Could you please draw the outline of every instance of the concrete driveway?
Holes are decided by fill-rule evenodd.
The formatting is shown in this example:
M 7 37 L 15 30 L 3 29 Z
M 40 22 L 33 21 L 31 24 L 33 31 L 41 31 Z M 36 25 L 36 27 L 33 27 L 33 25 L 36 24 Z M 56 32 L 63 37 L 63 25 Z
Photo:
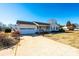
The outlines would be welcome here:
M 22 38 L 22 39 L 19 44 L 18 43 L 15 47 L 14 45 L 14 48 L 11 48 L 0 51 L 0 55 L 3 56 L 15 56 L 13 55 L 20 56 L 79 56 L 79 49 L 72 47 L 68 45 L 63 44 L 52 40 L 50 39 L 48 39 L 42 36 L 38 36 L 34 37 L 30 36 L 24 36 L 20 38 Z

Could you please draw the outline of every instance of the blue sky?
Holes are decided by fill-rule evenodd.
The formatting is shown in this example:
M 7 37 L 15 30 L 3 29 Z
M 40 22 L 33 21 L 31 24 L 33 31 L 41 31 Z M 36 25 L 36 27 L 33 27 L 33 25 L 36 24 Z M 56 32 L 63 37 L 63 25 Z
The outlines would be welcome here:
M 49 19 L 56 19 L 59 24 L 67 24 L 65 23 L 69 20 L 73 23 L 78 23 L 79 25 L 79 4 L 75 3 L 76 4 L 71 3 L 73 4 L 69 4 L 65 3 L 67 4 L 61 3 L 63 4 L 59 3 L 36 3 L 38 4 L 31 3 L 27 3 L 23 4 L 25 3 L 21 3 L 17 4 L 19 3 L 13 4 L 9 3 L 11 4 L 5 3 L 4 4 L 0 4 L 0 22 L 3 22 L 5 24 L 12 24 L 10 23 L 15 24 L 16 22 L 16 20 L 33 21 L 48 22 Z

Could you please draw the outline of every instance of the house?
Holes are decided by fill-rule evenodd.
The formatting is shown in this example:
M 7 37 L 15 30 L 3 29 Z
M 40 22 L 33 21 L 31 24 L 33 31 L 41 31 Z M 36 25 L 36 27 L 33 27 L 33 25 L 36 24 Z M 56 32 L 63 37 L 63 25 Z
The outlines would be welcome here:
M 22 34 L 33 34 L 37 32 L 39 33 L 41 32 L 45 32 L 56 31 L 54 30 L 58 31 L 58 27 L 59 26 L 48 23 L 39 22 L 33 21 L 34 22 L 23 21 L 17 20 L 17 23 L 16 23 L 18 27 L 19 32 Z
M 59 31 L 60 27 L 60 26 L 55 19 L 51 19 L 47 22 L 50 24 L 50 31 Z

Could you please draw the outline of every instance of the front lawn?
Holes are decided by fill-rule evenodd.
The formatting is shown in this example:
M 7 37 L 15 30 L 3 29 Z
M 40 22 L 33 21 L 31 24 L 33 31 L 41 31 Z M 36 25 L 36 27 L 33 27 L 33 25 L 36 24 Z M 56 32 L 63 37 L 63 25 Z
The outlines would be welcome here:
M 53 40 L 66 44 L 70 45 L 74 47 L 79 48 L 79 31 L 72 31 L 70 32 L 64 33 L 60 33 L 52 34 L 54 33 L 50 34 L 46 34 L 45 37 L 46 37 Z

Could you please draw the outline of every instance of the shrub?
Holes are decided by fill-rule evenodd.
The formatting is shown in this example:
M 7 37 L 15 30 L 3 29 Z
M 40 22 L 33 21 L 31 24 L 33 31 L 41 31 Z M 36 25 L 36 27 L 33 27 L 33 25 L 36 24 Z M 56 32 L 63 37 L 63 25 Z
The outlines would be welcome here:
M 10 28 L 6 28 L 5 31 L 5 33 L 10 33 L 11 31 L 11 29 Z
M 64 32 L 66 31 L 62 28 L 58 30 L 60 31 L 58 32 Z

